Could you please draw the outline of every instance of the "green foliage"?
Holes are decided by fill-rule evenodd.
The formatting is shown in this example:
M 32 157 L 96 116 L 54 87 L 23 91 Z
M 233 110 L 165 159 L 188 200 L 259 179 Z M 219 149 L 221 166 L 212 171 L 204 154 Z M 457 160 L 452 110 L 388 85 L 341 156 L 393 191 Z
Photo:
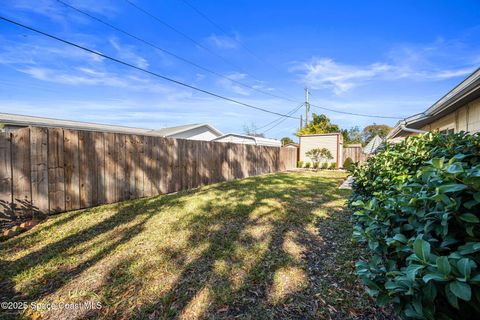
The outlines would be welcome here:
M 392 129 L 389 125 L 378 125 L 374 123 L 374 124 L 366 126 L 362 131 L 358 126 L 353 127 L 349 129 L 345 129 L 341 130 L 344 142 L 344 145 L 353 144 L 361 144 L 364 146 L 374 137 L 377 135 L 381 137 L 383 140 Z
M 340 128 L 337 124 L 332 124 L 327 116 L 323 114 L 319 115 L 312 113 L 312 120 L 307 126 L 302 128 L 296 132 L 297 136 L 309 134 L 320 134 L 325 133 L 340 132 Z
M 297 164 L 297 168 L 303 168 L 304 162 L 302 161 L 298 161 Z
M 353 144 L 363 144 L 362 136 L 362 132 L 358 126 L 356 126 L 349 129 L 344 129 L 341 131 L 343 138 L 344 145 Z
M 331 162 L 329 165 L 329 169 L 333 170 L 336 169 L 336 163 L 335 162 Z
M 373 138 L 377 135 L 381 138 L 384 139 L 392 129 L 390 126 L 386 125 L 378 125 L 374 123 L 374 124 L 366 126 L 362 131 L 361 135 L 363 143 L 366 144 Z
M 311 164 L 310 162 L 306 162 L 305 164 L 305 168 L 310 168 Z
M 354 167 L 354 163 L 352 159 L 353 158 L 347 157 L 344 162 L 343 164 L 343 168 L 349 171 L 352 171 Z
M 480 136 L 462 133 L 446 135 L 429 133 L 418 137 L 411 137 L 396 145 L 386 145 L 384 151 L 368 159 L 364 166 L 355 165 L 353 171 L 355 180 L 350 205 L 353 209 L 354 239 L 367 245 L 371 254 L 356 264 L 358 274 L 367 286 L 369 294 L 376 297 L 378 304 L 392 303 L 403 318 L 412 319 L 472 319 L 480 315 Z
M 328 163 L 327 162 L 323 162 L 321 168 L 323 169 L 327 169 L 328 167 Z
M 290 138 L 288 137 L 283 137 L 281 140 L 282 146 L 286 145 L 287 144 L 295 142 Z
M 317 161 L 313 162 L 313 167 L 314 169 L 318 169 L 319 165 L 319 163 L 320 162 Z
M 305 153 L 305 155 L 315 162 L 319 162 L 323 160 L 329 160 L 333 159 L 333 157 L 330 151 L 331 150 L 329 150 L 325 148 L 314 148 Z

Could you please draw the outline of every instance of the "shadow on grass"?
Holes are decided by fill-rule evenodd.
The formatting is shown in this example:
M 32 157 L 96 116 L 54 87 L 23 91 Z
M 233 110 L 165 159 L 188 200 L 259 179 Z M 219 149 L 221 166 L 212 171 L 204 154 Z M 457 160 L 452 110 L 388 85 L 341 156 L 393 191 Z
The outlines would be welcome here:
M 330 235 L 335 234 L 335 228 L 347 227 L 345 232 L 337 232 L 340 244 L 347 245 L 348 226 L 344 226 L 345 214 L 342 210 L 345 193 L 337 191 L 340 175 L 331 175 L 326 177 L 316 174 L 305 173 L 276 174 L 233 181 L 173 195 L 148 198 L 106 207 L 115 212 L 90 226 L 53 241 L 14 260 L 2 262 L 2 269 L 7 271 L 2 276 L 0 288 L 5 294 L 5 298 L 34 301 L 51 298 L 85 273 L 86 270 L 111 260 L 99 288 L 90 289 L 104 303 L 104 309 L 81 313 L 69 318 L 119 318 L 169 319 L 169 318 L 197 319 L 197 318 L 302 319 L 354 315 L 359 306 L 355 302 L 347 306 L 352 310 L 335 310 L 344 303 L 325 298 L 329 283 L 335 283 L 339 277 L 345 283 L 335 284 L 343 288 L 356 289 L 348 269 L 329 278 L 322 271 L 329 271 L 323 260 L 337 264 L 337 246 L 329 247 L 336 239 Z M 50 268 L 37 277 L 28 278 L 28 290 L 23 288 L 16 293 L 13 284 L 27 274 L 34 273 L 38 265 L 61 264 L 58 268 Z M 156 238 L 155 224 L 165 220 L 172 237 L 180 238 L 164 241 Z M 322 230 L 329 218 L 321 219 L 318 210 L 324 210 L 325 217 L 344 214 L 337 224 L 337 220 L 331 226 L 333 230 Z M 13 239 L 2 246 L 25 247 L 22 241 L 28 243 L 27 235 L 21 239 Z M 53 233 L 67 221 L 63 217 L 46 228 Z M 60 316 L 58 314 L 43 314 L 46 319 Z M 326 280 L 321 281 L 315 278 L 324 276 Z M 80 218 L 73 212 L 72 219 Z M 184 211 L 192 214 L 178 214 Z M 32 236 L 39 236 L 39 230 Z M 90 211 L 100 211 L 102 207 Z M 341 254 L 351 254 L 350 250 Z M 88 287 L 80 287 L 88 292 Z

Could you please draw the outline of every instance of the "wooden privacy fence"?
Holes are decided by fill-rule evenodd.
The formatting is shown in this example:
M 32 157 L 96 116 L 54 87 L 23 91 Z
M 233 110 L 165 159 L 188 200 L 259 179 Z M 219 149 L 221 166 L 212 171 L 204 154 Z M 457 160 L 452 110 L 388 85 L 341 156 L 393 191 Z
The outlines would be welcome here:
M 179 191 L 221 181 L 286 170 L 296 167 L 296 149 L 225 143 L 162 138 L 164 137 L 84 131 L 54 128 L 31 127 L 19 129 L 10 134 L 0 133 L 0 199 L 3 215 L 13 217 L 29 212 L 54 213 L 90 207 L 103 204 Z
M 352 159 L 354 163 L 358 162 L 361 164 L 363 164 L 367 157 L 366 156 L 361 145 L 351 145 L 343 148 L 343 161 L 344 161 L 348 158 Z M 339 164 L 342 165 L 344 164 Z

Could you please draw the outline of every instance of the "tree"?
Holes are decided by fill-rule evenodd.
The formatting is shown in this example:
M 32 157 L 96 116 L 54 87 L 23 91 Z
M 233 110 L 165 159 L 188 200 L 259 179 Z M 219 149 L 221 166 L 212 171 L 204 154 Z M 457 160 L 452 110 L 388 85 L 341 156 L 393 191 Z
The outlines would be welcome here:
M 363 130 L 362 133 L 362 139 L 365 144 L 366 144 L 373 138 L 377 135 L 381 138 L 384 139 L 392 129 L 390 126 L 383 124 L 378 125 L 374 123 L 374 124 L 366 126 Z
M 282 146 L 283 146 L 290 143 L 294 143 L 294 142 L 291 138 L 287 137 L 283 137 L 281 140 Z
M 257 133 L 257 128 L 255 124 L 253 123 L 249 126 L 250 125 L 245 125 L 243 126 L 243 130 L 246 135 L 250 135 L 251 136 L 264 138 L 266 136 L 262 133 Z
M 315 162 L 323 162 L 323 160 L 327 160 L 326 161 L 333 159 L 333 157 L 331 153 L 328 149 L 324 148 L 314 148 L 316 149 L 312 149 L 305 153 L 305 155 Z
M 363 143 L 362 138 L 362 134 L 360 128 L 356 126 L 346 130 L 348 129 L 343 129 L 342 132 L 343 139 L 344 141 L 344 145 L 353 144 L 361 144 Z
M 325 133 L 340 132 L 339 126 L 335 124 L 332 124 L 330 120 L 326 115 L 322 114 L 318 115 L 314 113 L 312 115 L 312 120 L 306 127 L 299 129 L 296 133 L 297 136 L 308 134 L 320 134 Z

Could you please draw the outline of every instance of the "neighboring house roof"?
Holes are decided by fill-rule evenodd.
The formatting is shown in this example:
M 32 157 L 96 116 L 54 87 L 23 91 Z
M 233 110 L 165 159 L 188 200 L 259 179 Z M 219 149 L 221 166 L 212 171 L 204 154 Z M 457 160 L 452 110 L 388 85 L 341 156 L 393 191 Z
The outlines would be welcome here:
M 15 126 L 36 126 L 41 127 L 64 128 L 70 129 L 107 132 L 123 133 L 128 134 L 147 135 L 167 137 L 201 127 L 205 127 L 218 136 L 224 135 L 223 133 L 207 124 L 193 124 L 164 128 L 157 130 L 124 126 L 112 125 L 86 122 L 58 119 L 43 117 L 30 116 L 4 113 L 0 113 L 0 124 Z
M 374 154 L 378 147 L 382 144 L 383 140 L 377 134 L 375 137 L 371 139 L 367 145 L 363 148 L 363 152 L 366 154 Z
M 238 138 L 252 141 L 253 144 L 258 145 L 273 146 L 280 147 L 282 143 L 278 140 L 266 138 L 252 136 L 233 133 L 229 133 L 213 139 L 213 141 L 219 141 L 229 137 L 234 137 Z
M 152 134 L 152 129 L 136 128 L 123 126 L 93 123 L 69 120 L 65 120 L 43 117 L 30 116 L 4 113 L 0 113 L 0 123 L 13 126 L 36 126 L 43 127 L 62 128 L 93 131 L 112 132 L 121 133 L 138 134 L 142 135 L 144 134 Z
M 443 117 L 444 116 L 453 112 L 459 108 L 479 97 L 480 97 L 480 68 L 476 70 L 469 76 L 425 111 L 402 120 L 401 119 L 387 136 L 388 140 L 401 136 L 406 135 L 408 131 L 404 128 L 419 129 L 432 122 Z
M 216 134 L 216 135 L 221 136 L 224 134 L 208 124 L 203 123 L 205 124 L 193 124 L 183 125 L 172 127 L 170 127 L 154 130 L 153 131 L 158 134 L 167 137 L 194 129 L 204 127 L 208 128 L 208 129 Z

